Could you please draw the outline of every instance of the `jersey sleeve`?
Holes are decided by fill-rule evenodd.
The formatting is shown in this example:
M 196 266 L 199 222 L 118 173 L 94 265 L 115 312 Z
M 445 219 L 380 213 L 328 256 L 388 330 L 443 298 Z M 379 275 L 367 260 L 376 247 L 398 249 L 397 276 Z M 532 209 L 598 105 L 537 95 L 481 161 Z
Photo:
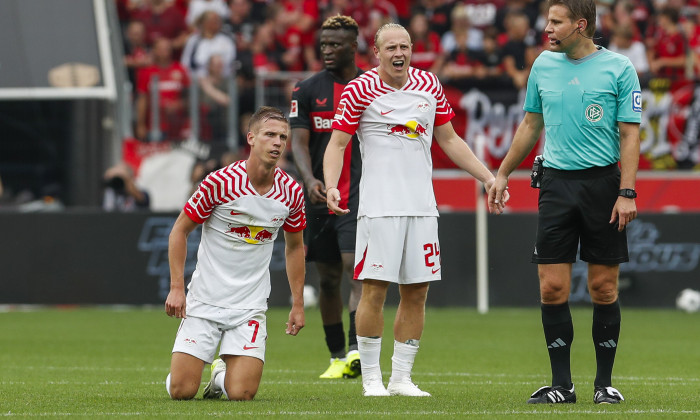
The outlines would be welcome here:
M 291 128 L 303 128 L 310 129 L 311 126 L 309 116 L 310 111 L 307 90 L 308 92 L 307 84 L 300 80 L 293 89 L 289 115 Z
M 526 91 L 525 102 L 524 100 L 523 110 L 527 112 L 538 113 L 542 114 L 543 112 L 541 98 L 539 94 L 539 89 L 537 81 L 537 61 L 536 59 L 528 78 Z
M 628 58 L 626 64 L 623 68 L 622 72 L 618 78 L 618 87 L 617 106 L 618 110 L 617 121 L 622 122 L 641 123 L 642 100 L 641 95 L 641 90 L 639 80 L 636 71 Z
M 214 180 L 215 173 L 211 173 L 201 182 L 197 189 L 190 198 L 183 209 L 191 220 L 199 224 L 203 223 L 208 219 L 215 207 L 220 201 L 220 193 L 218 190 L 219 183 Z
M 450 121 L 455 117 L 455 113 L 448 101 L 444 93 L 444 89 L 436 76 L 434 78 L 436 85 L 436 91 L 435 96 L 437 101 L 436 104 L 436 109 L 434 125 L 439 126 L 444 124 Z
M 284 231 L 291 232 L 297 232 L 306 228 L 306 220 L 303 190 L 296 182 L 291 190 L 290 205 L 290 211 L 289 215 L 285 221 L 283 227 Z
M 334 129 L 340 130 L 349 134 L 355 134 L 358 127 L 361 116 L 370 103 L 370 101 L 367 96 L 362 94 L 363 91 L 368 91 L 366 86 L 363 86 L 358 79 L 353 79 L 345 88 L 343 92 L 333 120 L 332 127 Z

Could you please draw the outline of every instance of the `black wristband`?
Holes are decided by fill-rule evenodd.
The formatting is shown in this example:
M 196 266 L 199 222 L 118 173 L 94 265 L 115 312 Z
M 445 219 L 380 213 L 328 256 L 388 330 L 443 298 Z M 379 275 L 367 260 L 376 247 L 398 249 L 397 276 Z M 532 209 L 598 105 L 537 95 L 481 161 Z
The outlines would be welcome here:
M 633 199 L 637 197 L 637 192 L 633 189 L 626 188 L 624 189 L 620 189 L 618 193 L 618 196 Z

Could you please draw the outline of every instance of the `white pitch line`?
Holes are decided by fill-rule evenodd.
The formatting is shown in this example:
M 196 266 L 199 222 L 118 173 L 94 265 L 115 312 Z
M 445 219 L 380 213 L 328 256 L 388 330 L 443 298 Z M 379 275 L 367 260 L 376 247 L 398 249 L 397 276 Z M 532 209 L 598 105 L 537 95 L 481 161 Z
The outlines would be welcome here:
M 130 386 L 135 384 L 144 385 L 163 386 L 164 381 L 146 381 L 140 382 L 106 381 L 95 382 L 62 380 L 60 381 L 43 381 L 42 383 L 47 385 L 100 386 Z M 517 385 L 535 385 L 540 384 L 540 381 L 492 381 L 488 380 L 480 381 L 431 381 L 419 380 L 420 385 L 477 385 L 481 386 L 488 385 L 510 386 Z M 330 382 L 326 380 L 322 381 L 292 380 L 263 380 L 264 385 L 316 385 L 347 386 L 358 386 L 362 383 L 359 380 L 355 381 L 336 381 Z M 686 386 L 687 384 L 676 382 L 642 381 L 635 381 L 628 384 L 640 384 L 658 386 Z M 32 385 L 37 382 L 15 381 L 0 381 L 0 386 Z M 203 381 L 202 385 L 209 382 Z
M 392 411 L 360 411 L 356 410 L 350 411 L 292 411 L 286 410 L 261 412 L 225 411 L 214 413 L 207 413 L 207 417 L 238 416 L 248 415 L 253 416 L 350 416 L 356 415 L 378 417 L 376 416 L 389 417 L 405 416 L 409 417 L 424 416 L 479 416 L 512 415 L 516 416 L 527 415 L 546 415 L 559 417 L 582 414 L 609 415 L 617 417 L 629 414 L 668 414 L 672 415 L 685 414 L 700 414 L 700 410 L 674 410 L 656 409 L 644 410 L 638 409 L 621 411 L 593 410 L 589 409 L 560 411 L 533 409 L 535 410 L 507 410 L 491 411 L 487 410 L 469 411 L 408 411 L 404 412 Z M 160 412 L 156 413 L 144 412 L 106 412 L 104 413 L 89 413 L 89 417 L 108 417 L 119 416 L 140 417 L 144 416 L 153 417 L 183 417 L 183 412 Z M 0 414 L 4 417 L 20 417 L 77 416 L 84 417 L 88 413 L 54 412 L 30 413 L 14 413 L 10 412 Z
M 168 372 L 168 366 L 158 367 L 115 367 L 93 366 L 36 366 L 17 365 L 4 367 L 5 370 L 58 370 L 81 371 L 116 371 L 159 372 Z M 423 376 L 431 376 L 448 377 L 452 376 L 463 377 L 486 377 L 493 378 L 497 377 L 508 378 L 527 378 L 534 379 L 547 378 L 547 375 L 541 374 L 523 374 L 501 373 L 484 373 L 462 372 L 415 372 L 414 370 L 413 375 L 418 377 Z M 615 380 L 646 381 L 650 380 L 665 381 L 696 382 L 700 381 L 700 378 L 666 377 L 622 376 L 615 375 Z M 265 373 L 302 374 L 313 374 L 317 371 L 311 370 L 277 369 L 265 369 Z M 390 371 L 383 371 L 382 374 L 390 374 Z
M 158 372 L 167 375 L 168 369 L 167 365 L 161 368 L 147 367 L 114 367 L 92 366 L 21 366 L 20 365 L 3 367 L 6 371 L 16 369 L 28 370 L 89 371 L 107 371 L 128 372 L 132 371 L 141 372 Z M 484 373 L 462 372 L 413 372 L 414 378 L 429 377 L 465 377 L 488 378 L 507 378 L 520 379 L 522 383 L 533 383 L 529 381 L 538 381 L 549 378 L 545 375 L 537 374 Z M 634 383 L 638 382 L 645 383 L 672 384 L 676 383 L 685 384 L 692 382 L 700 382 L 700 378 L 667 377 L 621 376 L 615 375 L 613 380 Z M 311 374 L 315 374 L 315 371 L 307 370 L 275 369 L 266 369 L 264 372 L 268 374 L 273 373 L 292 374 L 296 375 Z M 391 373 L 390 371 L 383 371 L 382 373 L 387 375 Z M 319 381 L 319 383 L 328 383 L 323 381 Z M 298 383 L 300 382 L 294 381 L 290 383 Z

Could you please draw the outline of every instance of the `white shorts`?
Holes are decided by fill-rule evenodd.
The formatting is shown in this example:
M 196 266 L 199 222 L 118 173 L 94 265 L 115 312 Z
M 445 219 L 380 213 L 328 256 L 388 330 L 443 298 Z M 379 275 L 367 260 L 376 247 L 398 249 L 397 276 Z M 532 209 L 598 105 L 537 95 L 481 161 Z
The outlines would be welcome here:
M 238 355 L 254 357 L 264 361 L 267 336 L 265 310 L 258 309 L 246 310 L 230 309 L 213 306 L 188 298 L 187 303 L 187 317 L 182 320 L 176 336 L 173 352 L 180 352 L 192 355 L 208 363 L 212 363 L 215 358 L 217 348 L 220 344 L 219 355 Z
M 354 278 L 358 280 L 370 279 L 386 281 L 401 284 L 410 284 L 441 280 L 441 261 L 439 247 L 437 217 L 429 216 L 404 216 L 371 218 L 363 216 L 358 219 L 356 245 Z

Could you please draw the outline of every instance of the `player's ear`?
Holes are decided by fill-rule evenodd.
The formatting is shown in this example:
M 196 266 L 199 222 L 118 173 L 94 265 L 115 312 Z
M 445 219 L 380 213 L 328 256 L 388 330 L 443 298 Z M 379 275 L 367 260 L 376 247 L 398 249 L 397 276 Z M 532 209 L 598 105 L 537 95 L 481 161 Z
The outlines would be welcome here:
M 247 134 L 247 143 L 252 147 L 254 144 L 254 135 L 252 131 L 249 131 Z

